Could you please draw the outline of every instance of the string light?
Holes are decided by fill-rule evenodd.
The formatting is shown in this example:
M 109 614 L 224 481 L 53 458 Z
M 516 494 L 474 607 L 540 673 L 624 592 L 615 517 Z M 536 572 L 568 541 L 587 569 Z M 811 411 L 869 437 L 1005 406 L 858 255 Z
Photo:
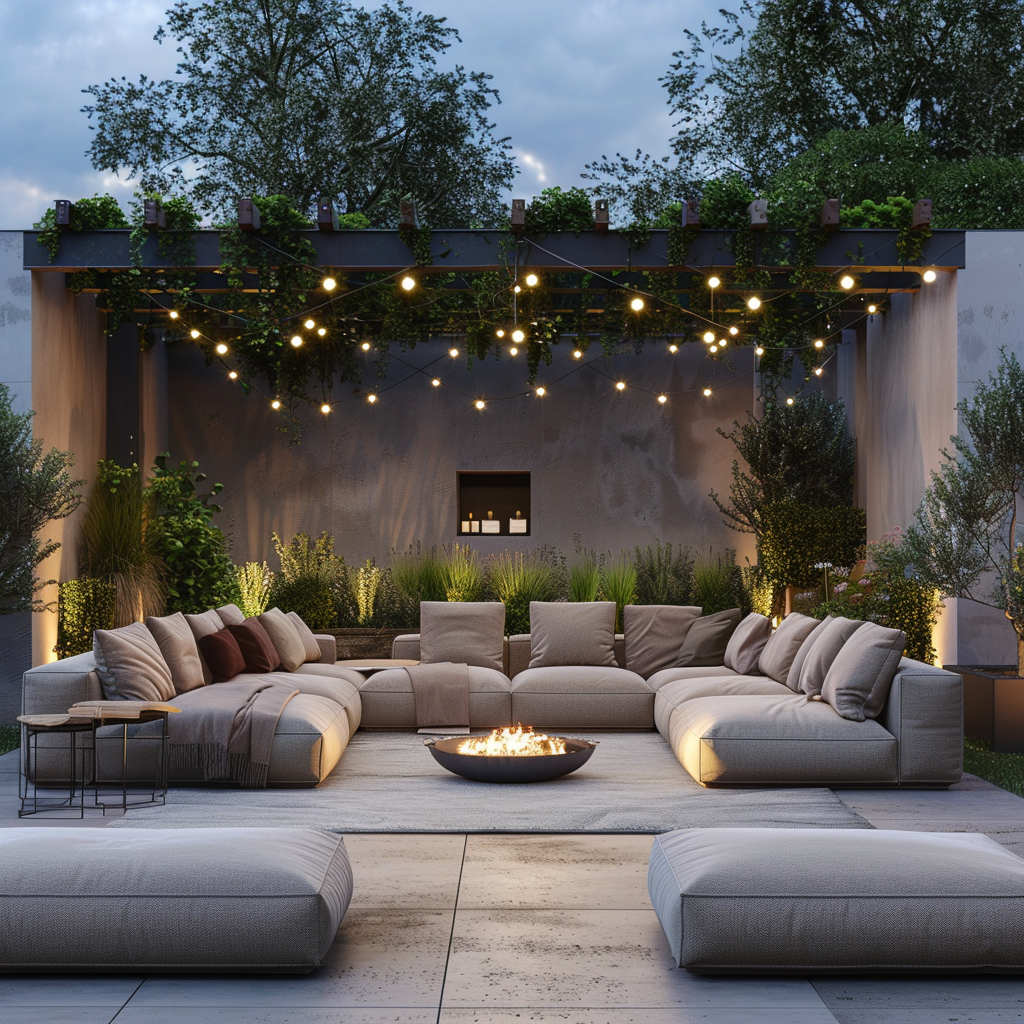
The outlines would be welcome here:
M 515 346 L 511 346 L 510 349 L 510 355 L 514 357 L 518 354 L 518 348 Z
M 748 308 L 753 311 L 758 310 L 761 306 L 761 301 L 757 296 L 753 296 L 748 299 L 747 304 Z
M 658 394 L 657 400 L 659 404 L 665 404 L 667 401 L 667 397 L 663 394 Z
M 432 379 L 431 383 L 434 388 L 441 386 L 441 380 L 436 377 Z
M 674 343 L 669 345 L 669 353 L 675 354 L 678 350 L 678 346 Z
M 712 389 L 709 387 L 705 387 L 703 390 L 703 395 L 706 397 L 710 397 L 712 394 Z
M 238 375 L 237 371 L 231 370 L 228 374 L 229 379 L 233 380 L 237 379 Z
M 303 342 L 302 336 L 297 335 L 293 335 L 290 340 L 291 345 L 296 349 L 302 346 Z
M 367 352 L 370 350 L 371 346 L 369 342 L 362 342 L 361 347 L 362 351 Z
M 714 332 L 710 331 L 704 332 L 703 339 L 705 343 L 712 343 L 715 339 Z
M 813 371 L 815 375 L 820 377 L 821 376 L 823 371 L 821 367 L 815 367 Z
M 644 303 L 643 299 L 639 297 L 636 297 L 631 300 L 630 307 L 634 312 L 638 312 L 642 311 L 644 307 Z
M 578 348 L 573 351 L 572 355 L 576 360 L 581 359 L 584 353 Z
M 735 337 L 739 334 L 739 329 L 735 326 L 729 327 L 729 334 Z
M 200 332 L 196 329 L 193 328 L 190 332 L 190 335 L 194 341 L 200 337 Z
M 304 321 L 304 325 L 306 329 L 311 330 L 315 327 L 315 323 L 311 318 Z
M 721 348 L 725 348 L 727 344 L 727 338 L 723 338 L 718 340 L 718 346 Z
M 763 356 L 764 350 L 762 346 L 758 345 L 755 349 L 755 354 L 758 356 Z
M 824 346 L 824 340 L 816 339 L 813 344 L 815 349 L 821 350 Z
M 317 333 L 320 337 L 324 337 L 325 336 L 327 332 L 325 328 L 322 327 L 317 329 Z
M 923 280 L 927 283 L 932 283 L 936 280 L 937 276 L 935 270 L 929 269 L 924 272 L 923 276 Z
M 618 381 L 615 385 L 616 389 L 621 392 L 625 390 L 626 384 L 622 381 Z
M 707 279 L 707 284 L 710 289 L 715 289 L 719 287 L 721 283 L 720 279 L 714 275 Z
M 271 403 L 271 408 L 278 411 L 281 407 L 281 403 L 279 399 L 274 399 Z
M 844 275 L 839 282 L 841 289 L 848 290 L 852 289 L 855 283 L 854 279 L 849 275 Z
M 527 286 L 531 287 L 535 287 L 539 283 L 539 279 L 537 275 L 533 273 L 527 275 L 525 279 Z
M 459 350 L 454 347 L 449 350 L 449 354 L 451 358 L 456 358 L 459 354 Z
M 496 335 L 499 339 L 504 337 L 505 336 L 505 332 L 504 330 L 500 328 L 496 330 Z
M 478 410 L 483 410 L 486 404 L 483 399 L 478 399 L 475 403 L 475 408 Z
M 378 396 L 372 393 L 367 396 L 367 400 L 370 405 L 375 404 L 377 400 Z
M 228 346 L 224 343 L 219 343 L 216 347 L 216 353 L 222 356 L 227 354 L 228 350 Z
M 543 397 L 546 393 L 546 387 L 540 386 L 535 389 L 535 394 L 539 397 Z
M 712 344 L 709 350 L 711 354 L 713 354 L 717 353 L 718 349 L 718 345 Z
M 792 397 L 788 397 L 786 401 L 787 406 L 793 406 L 794 404 L 794 400 Z
M 877 311 L 877 306 L 874 304 L 869 304 L 866 311 L 870 314 L 875 314 Z
M 320 410 L 322 414 L 327 415 L 331 412 L 331 408 L 330 404 L 326 402 L 321 405 Z
M 513 341 L 517 343 L 522 343 L 525 339 L 525 333 L 521 329 L 517 329 L 513 331 L 511 336 Z
M 513 288 L 513 292 L 516 294 L 520 294 L 522 289 L 521 288 L 517 283 Z
M 177 320 L 179 317 L 179 311 L 171 309 L 168 315 L 171 320 Z
M 416 286 L 416 280 L 412 277 L 406 274 L 400 281 L 402 289 L 408 292 L 413 290 Z
M 332 291 L 336 288 L 337 284 L 336 280 L 332 277 L 328 276 L 322 280 L 322 287 L 328 292 Z

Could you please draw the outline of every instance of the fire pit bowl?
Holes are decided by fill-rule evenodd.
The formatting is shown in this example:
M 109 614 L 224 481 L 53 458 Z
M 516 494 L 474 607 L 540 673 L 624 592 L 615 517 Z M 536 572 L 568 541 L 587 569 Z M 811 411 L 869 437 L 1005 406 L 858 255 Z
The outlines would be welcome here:
M 447 770 L 469 780 L 494 783 L 526 783 L 552 780 L 574 772 L 588 761 L 597 745 L 597 741 L 588 741 L 558 737 L 564 744 L 566 752 L 528 755 L 491 756 L 484 754 L 459 753 L 458 747 L 467 741 L 465 737 L 424 740 L 436 762 Z

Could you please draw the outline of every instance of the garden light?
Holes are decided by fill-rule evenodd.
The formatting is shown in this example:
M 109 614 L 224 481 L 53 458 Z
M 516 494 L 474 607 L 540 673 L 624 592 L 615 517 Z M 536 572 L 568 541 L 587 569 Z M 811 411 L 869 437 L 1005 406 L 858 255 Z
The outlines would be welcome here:
M 304 323 L 305 329 L 312 330 L 315 326 L 315 322 L 311 319 L 307 319 Z
M 521 329 L 517 329 L 513 331 L 511 336 L 513 341 L 517 343 L 522 343 L 525 339 L 525 333 Z
M 855 283 L 854 279 L 849 275 L 844 275 L 839 282 L 841 288 L 845 290 L 849 290 L 853 288 Z
M 200 338 L 200 333 L 197 329 L 191 329 L 190 334 L 193 340 Z
M 923 280 L 927 283 L 932 283 L 936 280 L 937 276 L 935 270 L 929 269 L 924 272 L 923 276 Z
M 621 392 L 625 390 L 626 384 L 622 381 L 618 381 L 615 385 L 616 389 Z
M 762 303 L 760 299 L 756 296 L 752 296 L 747 300 L 747 305 L 750 310 L 755 311 L 759 309 Z
M 718 288 L 721 284 L 720 279 L 716 276 L 712 276 L 707 280 L 707 284 L 710 289 L 714 289 Z
M 278 411 L 281 407 L 281 403 L 278 399 L 274 399 L 271 403 L 271 408 Z
M 302 346 L 303 340 L 301 336 L 297 335 L 293 335 L 290 340 L 290 344 L 296 349 Z
M 712 343 L 715 339 L 714 332 L 710 331 L 704 332 L 703 339 L 705 343 Z
M 630 305 L 631 309 L 635 312 L 639 312 L 643 310 L 644 306 L 644 302 L 642 298 L 637 297 L 632 299 Z
M 329 292 L 335 290 L 337 283 L 333 277 L 325 277 L 322 282 L 322 287 Z
M 436 388 L 440 386 L 441 385 L 441 381 L 437 378 L 433 378 L 431 382 L 432 386 Z
M 228 350 L 228 346 L 223 343 L 219 343 L 216 347 L 216 353 L 222 356 L 227 354 Z
M 459 354 L 459 350 L 454 347 L 449 350 L 449 354 L 451 358 L 456 358 Z
M 664 404 L 667 402 L 667 398 L 664 394 L 660 394 L 657 398 L 658 404 Z
M 535 287 L 539 283 L 539 279 L 537 275 L 531 272 L 525 279 L 527 286 L 531 287 Z
M 475 408 L 478 410 L 483 410 L 486 404 L 483 399 L 478 399 L 475 403 Z
M 416 286 L 416 282 L 414 278 L 408 275 L 407 275 L 402 278 L 400 283 L 403 290 L 408 292 L 413 290 Z
M 370 350 L 371 346 L 369 342 L 363 342 L 361 347 L 364 352 L 368 352 Z
M 320 410 L 325 416 L 331 412 L 331 405 L 325 402 L 321 405 Z

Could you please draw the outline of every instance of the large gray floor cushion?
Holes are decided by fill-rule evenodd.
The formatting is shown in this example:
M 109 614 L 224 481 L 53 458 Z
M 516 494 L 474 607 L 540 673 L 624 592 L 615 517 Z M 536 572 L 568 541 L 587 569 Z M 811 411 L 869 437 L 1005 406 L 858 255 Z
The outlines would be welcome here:
M 678 964 L 696 973 L 947 972 L 1024 973 L 1024 861 L 983 835 L 857 830 L 716 828 L 679 830 L 655 838 L 648 871 L 648 892 Z
M 321 964 L 334 939 L 352 897 L 352 874 L 342 837 L 318 830 L 287 828 L 226 828 L 106 831 L 100 828 L 0 829 L 0 970 L 7 972 L 132 971 L 159 972 L 308 972 Z

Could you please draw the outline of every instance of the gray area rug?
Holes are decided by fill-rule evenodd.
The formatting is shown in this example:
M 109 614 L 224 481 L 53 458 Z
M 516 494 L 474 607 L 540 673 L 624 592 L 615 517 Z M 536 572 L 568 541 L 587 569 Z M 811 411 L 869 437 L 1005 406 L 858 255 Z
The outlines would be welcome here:
M 436 763 L 418 735 L 407 733 L 358 732 L 330 777 L 316 789 L 245 790 L 215 787 L 172 787 L 165 806 L 132 811 L 107 827 L 315 826 L 338 832 L 534 832 L 543 833 L 658 832 L 687 827 L 786 827 L 871 828 L 867 821 L 849 809 L 827 788 L 704 789 L 691 779 L 658 733 L 602 733 L 583 737 L 601 741 L 589 762 L 575 773 L 555 781 L 523 785 L 473 783 L 451 774 Z

